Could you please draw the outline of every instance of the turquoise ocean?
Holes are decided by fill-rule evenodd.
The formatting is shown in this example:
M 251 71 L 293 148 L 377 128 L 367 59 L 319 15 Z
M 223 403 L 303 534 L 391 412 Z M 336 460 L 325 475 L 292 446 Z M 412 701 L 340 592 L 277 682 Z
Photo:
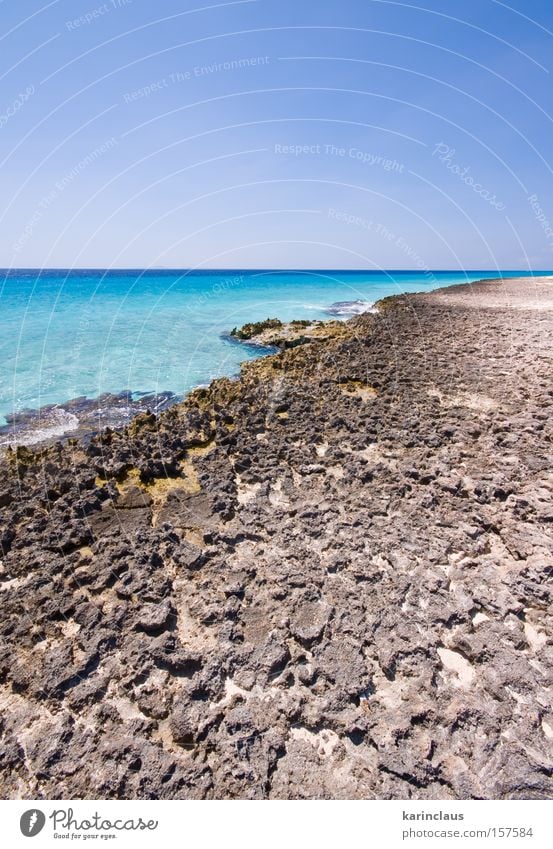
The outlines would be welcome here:
M 333 313 L 343 318 L 366 309 L 384 296 L 408 292 L 429 291 L 439 287 L 491 277 L 532 276 L 528 271 L 374 271 L 108 270 L 0 270 L 1 333 L 0 338 L 0 424 L 14 424 L 13 416 L 50 405 L 60 405 L 60 418 L 47 426 L 60 434 L 71 429 L 74 413 L 65 414 L 63 404 L 78 397 L 96 399 L 106 393 L 130 392 L 129 399 L 169 392 L 173 400 L 216 377 L 236 375 L 240 362 L 259 355 L 259 350 L 230 342 L 225 336 L 233 327 L 270 317 L 284 319 L 329 319 Z

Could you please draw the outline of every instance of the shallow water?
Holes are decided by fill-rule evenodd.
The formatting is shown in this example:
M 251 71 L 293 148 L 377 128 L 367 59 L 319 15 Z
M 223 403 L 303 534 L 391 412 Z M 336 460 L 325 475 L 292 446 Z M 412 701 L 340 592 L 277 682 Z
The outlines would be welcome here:
M 236 374 L 241 361 L 260 355 L 257 350 L 228 343 L 223 334 L 247 322 L 276 317 L 286 321 L 296 318 L 329 319 L 328 309 L 339 302 L 355 302 L 350 313 L 359 312 L 384 296 L 403 292 L 428 291 L 437 287 L 494 276 L 520 276 L 523 272 L 390 271 L 386 272 L 314 271 L 279 272 L 271 271 L 56 271 L 14 270 L 0 272 L 0 305 L 2 312 L 2 332 L 0 338 L 0 423 L 6 423 L 15 414 L 83 396 L 94 399 L 106 393 L 131 392 L 134 399 L 143 394 L 171 392 L 180 397 L 195 386 L 207 383 L 215 377 Z M 56 434 L 73 423 L 74 413 L 55 421 Z M 348 310 L 340 307 L 335 313 L 348 318 Z

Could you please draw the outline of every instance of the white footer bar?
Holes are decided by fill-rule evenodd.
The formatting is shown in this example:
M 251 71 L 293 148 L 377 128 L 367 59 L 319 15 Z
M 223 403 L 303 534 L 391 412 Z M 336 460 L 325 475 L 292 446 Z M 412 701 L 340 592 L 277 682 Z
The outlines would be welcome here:
M 4 847 L 40 847 L 76 845 L 99 846 L 109 844 L 118 848 L 151 846 L 232 849 L 263 849 L 267 846 L 314 849 L 342 849 L 347 846 L 392 849 L 396 847 L 490 847 L 549 849 L 553 844 L 551 828 L 553 801 L 258 801 L 38 801 L 0 801 L 1 842 Z

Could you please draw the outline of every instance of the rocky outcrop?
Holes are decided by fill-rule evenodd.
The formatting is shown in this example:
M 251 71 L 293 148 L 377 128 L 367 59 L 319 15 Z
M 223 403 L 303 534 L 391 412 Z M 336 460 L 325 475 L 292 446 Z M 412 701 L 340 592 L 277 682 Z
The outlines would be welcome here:
M 219 380 L 158 416 L 144 412 L 125 429 L 35 452 L 20 448 L 3 459 L 1 492 L 0 765 L 5 798 L 550 798 L 553 728 L 550 706 L 552 656 L 551 595 L 553 477 L 551 471 L 553 288 L 546 282 L 478 285 L 430 295 L 394 298 L 378 313 L 340 323 L 341 333 L 244 365 L 240 380 Z M 530 286 L 541 310 L 531 308 L 520 286 Z
M 240 328 L 234 328 L 224 338 L 228 341 L 242 342 L 260 348 L 277 349 L 283 351 L 313 341 L 323 342 L 349 334 L 342 321 L 296 320 L 284 323 L 277 319 L 269 319 L 260 322 L 246 324 Z

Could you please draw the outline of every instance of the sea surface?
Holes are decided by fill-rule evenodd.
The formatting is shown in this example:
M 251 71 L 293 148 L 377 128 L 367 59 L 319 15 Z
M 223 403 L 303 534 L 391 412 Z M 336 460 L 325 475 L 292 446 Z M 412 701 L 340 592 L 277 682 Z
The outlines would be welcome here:
M 233 327 L 274 316 L 282 320 L 344 318 L 365 310 L 383 296 L 431 289 L 491 277 L 532 276 L 528 271 L 324 271 L 72 270 L 0 270 L 0 444 L 29 444 L 44 438 L 69 434 L 77 428 L 82 412 L 93 404 L 99 425 L 122 423 L 144 406 L 160 409 L 213 378 L 237 374 L 240 362 L 260 355 L 259 349 L 230 342 L 225 336 Z

